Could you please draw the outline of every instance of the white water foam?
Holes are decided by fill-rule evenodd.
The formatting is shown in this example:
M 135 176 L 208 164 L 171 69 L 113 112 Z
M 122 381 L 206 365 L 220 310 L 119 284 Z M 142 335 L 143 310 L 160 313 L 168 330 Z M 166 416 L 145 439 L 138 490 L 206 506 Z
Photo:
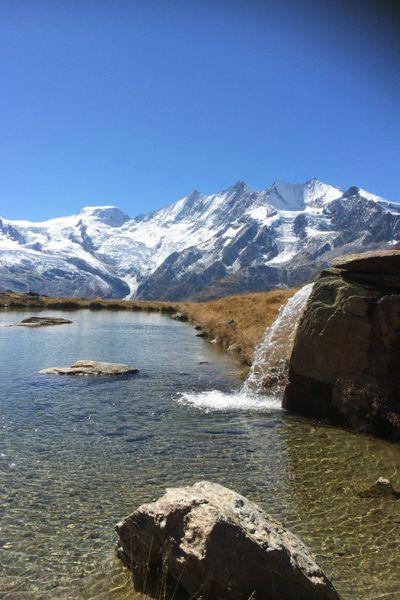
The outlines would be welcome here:
M 202 410 L 206 412 L 221 411 L 250 410 L 255 411 L 275 411 L 281 409 L 280 402 L 273 398 L 269 398 L 268 396 L 249 392 L 240 391 L 231 393 L 223 392 L 215 389 L 207 391 L 183 393 L 178 400 L 178 404 L 189 405 Z
M 184 393 L 178 398 L 178 403 L 193 406 L 206 412 L 217 411 L 247 410 L 260 411 L 273 411 L 280 410 L 284 384 L 288 367 L 288 362 L 292 350 L 296 332 L 304 308 L 312 290 L 312 284 L 305 285 L 282 306 L 275 321 L 266 331 L 264 338 L 255 351 L 254 360 L 247 379 L 239 392 L 228 393 L 217 390 Z M 268 386 L 268 394 L 262 391 Z

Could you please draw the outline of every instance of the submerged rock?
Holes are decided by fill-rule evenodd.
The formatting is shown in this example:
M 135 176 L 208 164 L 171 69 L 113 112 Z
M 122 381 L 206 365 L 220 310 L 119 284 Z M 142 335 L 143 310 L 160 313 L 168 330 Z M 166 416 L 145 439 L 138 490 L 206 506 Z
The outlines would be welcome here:
M 310 416 L 326 418 L 346 424 L 359 430 L 400 439 L 400 250 L 354 255 L 336 260 L 334 268 L 324 271 L 316 282 L 300 323 L 290 361 L 289 382 L 285 391 L 283 406 L 289 410 Z
M 222 486 L 208 482 L 199 482 L 192 486 L 168 489 L 158 501 L 143 505 L 116 526 L 119 537 L 120 553 L 126 564 L 132 568 L 136 584 L 140 587 L 149 568 L 166 572 L 182 586 L 191 597 L 219 600 L 308 600 L 334 600 L 340 598 L 318 565 L 309 550 L 298 538 L 244 497 Z
M 139 369 L 123 364 L 95 361 L 91 360 L 79 360 L 69 367 L 56 367 L 44 369 L 39 372 L 42 374 L 55 374 L 62 375 L 83 376 L 87 375 L 100 376 L 124 375 L 137 373 Z
M 393 487 L 392 483 L 387 479 L 383 477 L 379 477 L 378 479 L 372 486 L 365 490 L 358 492 L 359 496 L 364 498 L 383 497 L 400 498 L 400 492 L 396 491 Z
M 19 323 L 17 323 L 17 326 L 30 327 L 32 328 L 35 327 L 49 326 L 65 324 L 71 324 L 72 321 L 64 318 L 54 317 L 38 317 L 29 317 L 23 320 Z

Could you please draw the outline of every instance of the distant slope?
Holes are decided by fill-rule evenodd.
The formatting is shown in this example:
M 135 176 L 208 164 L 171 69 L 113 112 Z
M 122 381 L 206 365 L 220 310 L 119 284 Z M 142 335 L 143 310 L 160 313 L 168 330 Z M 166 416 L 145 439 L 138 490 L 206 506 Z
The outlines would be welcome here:
M 260 193 L 251 189 L 242 181 L 219 193 L 207 195 L 195 191 L 168 207 L 132 219 L 115 206 L 87 207 L 75 215 L 37 223 L 0 219 L 0 288 L 68 296 L 116 298 L 133 297 L 155 300 L 171 300 L 216 298 L 223 295 L 296 286 L 310 279 L 334 257 L 344 253 L 398 245 L 400 238 L 400 205 L 386 200 L 359 188 L 351 188 L 345 193 L 335 187 L 314 179 L 304 184 L 291 184 L 279 181 Z

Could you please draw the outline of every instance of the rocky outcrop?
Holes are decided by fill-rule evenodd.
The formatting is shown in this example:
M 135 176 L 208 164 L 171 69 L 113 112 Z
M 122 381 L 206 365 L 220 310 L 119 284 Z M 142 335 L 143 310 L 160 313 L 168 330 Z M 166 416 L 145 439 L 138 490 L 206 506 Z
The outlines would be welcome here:
M 306 600 L 339 599 L 337 593 L 316 563 L 314 558 L 306 547 L 298 538 L 244 497 L 222 486 L 207 482 L 199 482 L 192 486 L 167 489 L 166 493 L 156 502 L 143 505 L 116 526 L 121 552 L 126 564 L 132 568 L 136 582 L 140 586 L 141 574 L 148 571 L 148 567 L 157 567 L 159 571 L 166 572 L 182 585 L 191 598 L 211 598 L 215 600 Z
M 333 267 L 322 272 L 315 284 L 298 329 L 289 368 L 289 383 L 286 388 L 283 405 L 289 410 L 306 415 L 333 419 L 362 431 L 400 439 L 400 250 L 346 256 L 333 262 Z
M 47 326 L 51 326 L 63 324 L 71 324 L 72 321 L 64 318 L 50 317 L 31 317 L 24 319 L 19 323 L 17 323 L 17 326 L 29 327 L 31 328 Z
M 69 367 L 56 367 L 44 369 L 39 372 L 42 374 L 52 374 L 76 376 L 106 376 L 125 375 L 137 373 L 138 369 L 129 366 L 124 364 L 101 362 L 90 360 L 79 360 Z

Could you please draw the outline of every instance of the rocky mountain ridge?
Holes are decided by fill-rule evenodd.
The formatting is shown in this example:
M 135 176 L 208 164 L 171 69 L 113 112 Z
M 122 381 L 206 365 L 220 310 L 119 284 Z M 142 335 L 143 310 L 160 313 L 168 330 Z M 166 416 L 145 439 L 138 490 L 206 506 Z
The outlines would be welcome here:
M 85 207 L 78 214 L 38 223 L 0 219 L 0 288 L 68 296 L 117 298 L 134 297 L 146 299 L 179 300 L 190 298 L 210 299 L 228 294 L 296 286 L 309 280 L 337 256 L 357 251 L 398 246 L 400 238 L 400 205 L 355 187 L 344 192 L 336 187 L 314 179 L 302 184 L 291 184 L 278 181 L 264 191 L 254 191 L 242 181 L 219 193 L 207 195 L 194 191 L 177 202 L 159 210 L 132 218 L 115 206 Z

